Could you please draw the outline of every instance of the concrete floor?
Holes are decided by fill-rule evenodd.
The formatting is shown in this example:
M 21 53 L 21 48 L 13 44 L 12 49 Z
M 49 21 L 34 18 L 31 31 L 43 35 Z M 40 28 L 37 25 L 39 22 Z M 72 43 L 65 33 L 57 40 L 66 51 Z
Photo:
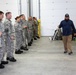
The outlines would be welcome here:
M 76 65 L 75 67 L 76 63 L 76 42 L 73 42 L 73 50 L 74 54 L 70 56 L 68 54 L 64 54 L 63 51 L 64 51 L 63 47 L 63 43 L 60 41 L 49 41 L 49 38 L 47 37 L 42 37 L 40 40 L 36 41 L 35 40 L 32 46 L 28 52 L 24 52 L 23 54 L 19 55 L 15 55 L 16 59 L 17 59 L 17 62 L 15 63 L 8 62 L 10 63 L 4 67 L 6 68 L 2 70 L 0 70 L 0 75 L 76 75 Z

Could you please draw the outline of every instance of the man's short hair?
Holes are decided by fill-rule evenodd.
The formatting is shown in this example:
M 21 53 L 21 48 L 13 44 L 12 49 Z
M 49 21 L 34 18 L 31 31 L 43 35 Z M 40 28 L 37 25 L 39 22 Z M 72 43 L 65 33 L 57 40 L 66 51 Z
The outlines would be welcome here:
M 34 16 L 33 19 L 36 19 Z
M 19 16 L 18 16 L 14 19 L 16 20 L 21 17 Z
M 7 13 L 4 15 L 8 16 L 6 15 L 11 14 L 11 12 L 5 12 Z
M 24 14 L 22 14 L 18 17 L 20 17 L 24 16 Z
M 0 11 L 0 15 L 4 14 L 4 12 L 2 11 Z

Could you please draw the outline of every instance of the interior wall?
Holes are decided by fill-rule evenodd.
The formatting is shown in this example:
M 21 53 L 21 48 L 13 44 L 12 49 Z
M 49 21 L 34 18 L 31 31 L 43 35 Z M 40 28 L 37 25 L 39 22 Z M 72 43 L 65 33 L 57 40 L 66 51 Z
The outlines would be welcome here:
M 54 31 L 58 26 L 60 23 L 60 21 L 64 19 L 64 15 L 67 13 L 71 14 L 70 15 L 70 18 L 74 21 L 75 27 L 76 25 L 76 17 L 75 19 L 76 13 L 76 0 L 40 0 L 40 4 L 41 8 L 40 6 L 41 16 L 41 32 L 42 36 L 52 36 L 54 32 Z M 12 18 L 13 24 L 15 20 L 14 19 L 16 16 L 20 14 L 20 5 L 19 0 L 12 1 L 10 0 L 4 1 L 6 0 L 0 0 L 0 10 L 2 10 L 5 14 L 7 11 L 11 11 L 12 12 L 12 16 L 13 16 Z M 32 16 L 34 16 L 38 18 L 39 20 L 39 0 L 31 0 L 32 4 L 31 10 L 32 12 Z M 22 14 L 25 14 L 27 18 L 29 15 L 29 5 L 28 1 L 30 0 L 21 0 L 21 6 Z
M 12 12 L 12 18 L 13 24 L 15 20 L 14 19 L 19 13 L 19 3 L 18 5 L 19 1 L 20 0 L 16 0 L 14 1 L 10 0 L 4 1 L 6 0 L 0 0 L 0 10 L 4 12 L 5 13 L 9 11 Z
M 33 16 L 37 17 L 39 20 L 39 0 L 32 0 L 33 2 Z
M 40 4 L 41 2 L 41 32 L 42 36 L 52 36 L 54 34 L 54 30 L 57 28 L 60 23 L 60 21 L 64 19 L 64 15 L 67 13 L 71 14 L 70 15 L 70 18 L 74 21 L 75 27 L 76 25 L 76 16 L 75 18 L 76 14 L 76 0 L 41 0 Z
M 28 1 L 30 0 L 21 0 L 21 4 L 22 8 L 21 11 L 22 9 L 22 14 L 25 14 L 26 18 L 29 16 L 29 5 Z

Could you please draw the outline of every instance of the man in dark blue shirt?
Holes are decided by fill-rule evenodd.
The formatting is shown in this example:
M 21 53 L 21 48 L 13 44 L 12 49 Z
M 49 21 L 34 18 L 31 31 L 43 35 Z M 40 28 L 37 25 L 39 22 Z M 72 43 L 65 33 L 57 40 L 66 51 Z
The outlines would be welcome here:
M 65 49 L 64 53 L 67 53 L 68 52 L 70 56 L 73 52 L 72 51 L 72 44 L 71 46 L 72 42 L 72 32 L 75 32 L 75 27 L 72 20 L 70 20 L 69 15 L 70 14 L 65 14 L 65 19 L 62 21 L 61 22 L 59 26 L 59 28 L 62 28 L 63 32 L 63 37 L 64 49 Z

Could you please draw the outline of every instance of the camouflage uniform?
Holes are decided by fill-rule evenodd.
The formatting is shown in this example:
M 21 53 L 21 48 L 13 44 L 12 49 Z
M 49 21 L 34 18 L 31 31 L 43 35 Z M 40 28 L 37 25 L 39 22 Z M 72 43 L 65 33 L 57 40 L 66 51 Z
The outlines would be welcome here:
M 33 38 L 33 21 L 28 21 L 28 25 L 27 23 L 28 27 L 28 43 L 30 43 Z
M 6 19 L 4 22 L 5 35 L 5 46 L 6 44 L 7 57 L 11 58 L 15 56 L 13 54 L 14 52 L 14 40 L 11 39 L 11 36 L 14 36 L 14 31 L 13 26 L 11 20 Z
M 28 41 L 28 25 L 27 27 L 28 22 L 25 20 L 23 20 L 22 28 L 24 29 L 22 29 L 23 31 L 23 36 L 24 42 L 24 46 L 27 47 Z M 25 29 L 24 27 L 25 25 L 26 27 Z
M 35 39 L 36 37 L 38 32 L 38 28 L 37 21 L 36 20 L 32 21 L 34 22 L 33 29 L 33 35 Z
M 36 27 L 35 32 L 36 30 L 35 34 L 36 32 L 36 37 L 38 37 L 38 21 L 36 19 L 35 23 L 36 21 L 35 29 Z
M 22 43 L 22 35 L 21 37 L 22 33 L 21 35 L 22 31 L 22 28 L 20 24 L 21 23 L 15 22 L 14 29 L 15 27 L 15 34 L 16 40 L 16 44 L 15 47 L 17 52 L 21 47 L 22 45 L 21 41 Z
M 22 36 L 21 40 L 23 40 L 21 42 L 22 46 L 25 46 L 23 34 L 23 29 L 22 24 L 23 26 L 23 20 L 22 20 L 18 23 L 20 23 L 22 29 L 21 30 L 21 38 Z
M 4 27 L 2 22 L 0 20 L 0 32 L 2 32 L 2 36 L 0 36 L 0 65 L 2 60 L 3 61 L 5 51 L 5 47 L 4 36 Z

